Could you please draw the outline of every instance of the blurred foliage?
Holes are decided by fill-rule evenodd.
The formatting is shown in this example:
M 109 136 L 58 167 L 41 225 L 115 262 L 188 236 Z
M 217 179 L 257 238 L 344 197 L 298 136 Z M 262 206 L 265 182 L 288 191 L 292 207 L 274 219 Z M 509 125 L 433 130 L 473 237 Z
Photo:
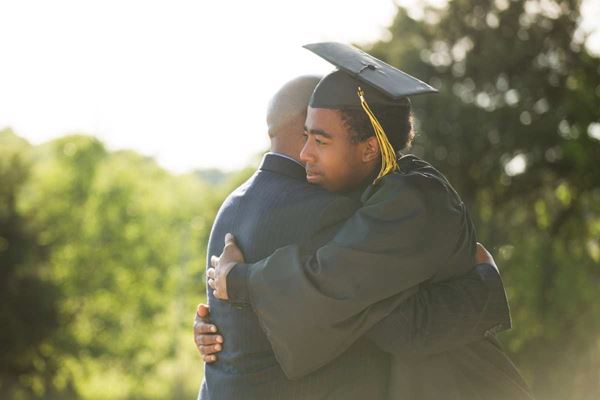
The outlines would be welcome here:
M 391 27 L 388 40 L 372 44 L 371 53 L 439 88 L 439 95 L 418 97 L 413 101 L 417 122 L 417 141 L 412 151 L 430 161 L 448 176 L 472 211 L 480 240 L 495 252 L 511 301 L 514 329 L 501 337 L 539 399 L 596 399 L 600 391 L 600 304 L 597 300 L 600 273 L 600 59 L 586 51 L 583 34 L 578 30 L 580 1 L 528 0 L 453 0 L 446 8 L 428 8 L 419 16 L 400 9 Z
M 427 8 L 418 16 L 400 8 L 386 39 L 368 48 L 373 54 L 440 88 L 440 94 L 413 99 L 418 137 L 413 152 L 431 161 L 450 178 L 469 206 L 479 230 L 479 239 L 493 250 L 500 265 L 511 302 L 514 328 L 500 337 L 540 399 L 593 399 L 600 393 L 600 303 L 595 300 L 600 282 L 600 67 L 599 57 L 587 53 L 579 27 L 579 1 L 531 0 L 454 0 L 445 8 Z M 252 172 L 249 168 L 229 177 L 217 171 L 204 171 L 178 176 L 167 173 L 152 160 L 131 152 L 110 152 L 95 138 L 76 134 L 34 147 L 7 129 L 0 133 L 0 399 L 120 399 L 194 398 L 201 379 L 201 363 L 190 336 L 193 308 L 204 296 L 203 276 L 206 244 L 213 218 L 224 196 Z
M 100 142 L 89 136 L 69 136 L 38 146 L 32 146 L 8 130 L 0 132 L 0 323 L 0 398 L 22 399 L 33 398 L 134 398 L 194 398 L 202 376 L 202 366 L 190 335 L 194 307 L 204 296 L 203 274 L 206 244 L 213 217 L 232 183 L 225 183 L 222 189 L 211 188 L 195 174 L 173 176 L 157 166 L 154 161 L 131 152 L 108 152 Z

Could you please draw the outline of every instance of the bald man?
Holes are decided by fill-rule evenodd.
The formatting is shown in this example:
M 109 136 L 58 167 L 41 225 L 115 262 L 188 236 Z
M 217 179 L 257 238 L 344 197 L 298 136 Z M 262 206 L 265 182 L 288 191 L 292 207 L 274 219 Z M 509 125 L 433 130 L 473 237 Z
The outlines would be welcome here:
M 270 100 L 267 109 L 266 121 L 271 145 L 271 152 L 289 157 L 298 163 L 300 152 L 304 145 L 304 127 L 307 109 L 309 100 L 316 85 L 320 80 L 319 76 L 308 75 L 299 77 L 288 82 L 280 88 Z
M 268 106 L 267 123 L 271 145 L 270 152 L 265 155 L 259 168 L 247 181 L 229 195 L 219 210 L 210 235 L 207 254 L 209 258 L 222 252 L 224 234 L 234 232 L 248 260 L 258 260 L 267 256 L 279 247 L 289 244 L 303 242 L 313 238 L 321 229 L 325 219 L 337 214 L 333 210 L 344 211 L 349 215 L 359 205 L 349 198 L 338 196 L 306 182 L 304 166 L 298 161 L 303 144 L 303 129 L 309 97 L 319 80 L 317 76 L 303 76 L 286 83 L 275 95 Z M 387 357 L 367 340 L 356 345 L 344 356 L 317 372 L 297 381 L 288 381 L 276 360 L 267 336 L 262 330 L 254 310 L 249 307 L 219 300 L 208 290 L 211 319 L 224 339 L 218 362 L 206 364 L 205 376 L 200 395 L 201 400 L 233 399 L 322 399 L 383 398 L 387 377 Z M 351 383 L 368 382 L 362 385 Z
M 470 341 L 482 331 L 481 327 L 504 317 L 504 294 L 496 268 L 487 264 L 484 269 L 462 278 L 425 289 L 401 305 L 370 333 L 356 342 L 341 356 L 311 374 L 294 381 L 288 380 L 273 354 L 267 333 L 261 328 L 257 314 L 262 311 L 250 308 L 248 299 L 217 300 L 208 289 L 211 323 L 217 328 L 220 340 L 208 346 L 219 353 L 208 356 L 219 360 L 206 359 L 205 378 L 200 393 L 201 400 L 270 399 L 344 399 L 385 399 L 389 372 L 389 353 L 399 353 L 411 357 L 444 350 Z M 320 77 L 302 76 L 287 83 L 275 94 L 268 107 L 267 122 L 271 146 L 257 171 L 244 183 L 227 197 L 218 213 L 210 235 L 207 258 L 223 253 L 225 233 L 232 232 L 248 263 L 265 258 L 278 248 L 293 243 L 302 243 L 308 248 L 316 248 L 332 238 L 337 229 L 361 204 L 357 197 L 337 195 L 307 183 L 304 166 L 298 161 L 304 142 L 304 125 L 308 101 Z M 491 295 L 501 303 L 499 312 L 490 306 Z M 247 267 L 231 270 L 228 280 L 235 274 L 245 274 Z M 198 335 L 195 340 L 204 354 L 201 337 L 207 335 Z

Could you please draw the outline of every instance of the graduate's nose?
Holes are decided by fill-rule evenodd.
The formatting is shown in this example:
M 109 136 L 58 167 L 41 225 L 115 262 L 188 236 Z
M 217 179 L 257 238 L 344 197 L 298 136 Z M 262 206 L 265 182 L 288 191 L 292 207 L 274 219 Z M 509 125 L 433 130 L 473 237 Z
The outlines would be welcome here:
M 313 162 L 314 160 L 314 154 L 312 142 L 311 138 L 309 137 L 305 142 L 303 147 L 300 153 L 300 158 L 303 163 Z

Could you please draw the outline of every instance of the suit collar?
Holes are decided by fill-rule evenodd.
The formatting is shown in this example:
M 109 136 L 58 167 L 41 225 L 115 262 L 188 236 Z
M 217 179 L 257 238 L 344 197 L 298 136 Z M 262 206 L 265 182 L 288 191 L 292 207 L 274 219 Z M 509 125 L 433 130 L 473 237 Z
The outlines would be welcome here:
M 306 173 L 304 167 L 297 162 L 291 159 L 275 153 L 267 153 L 263 158 L 262 162 L 259 168 L 260 170 L 269 171 L 287 176 L 296 179 L 306 181 Z

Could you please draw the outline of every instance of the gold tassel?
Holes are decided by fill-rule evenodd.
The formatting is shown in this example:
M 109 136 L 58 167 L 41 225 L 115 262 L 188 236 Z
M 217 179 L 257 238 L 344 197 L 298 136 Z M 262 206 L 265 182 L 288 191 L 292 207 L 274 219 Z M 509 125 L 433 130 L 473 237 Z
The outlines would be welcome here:
M 368 116 L 373 127 L 379 146 L 381 154 L 381 168 L 377 177 L 373 183 L 377 183 L 382 177 L 399 168 L 395 151 L 388 139 L 383 128 L 370 108 L 364 97 L 364 92 L 361 87 L 358 87 L 358 91 L 357 93 L 360 99 L 362 108 Z

